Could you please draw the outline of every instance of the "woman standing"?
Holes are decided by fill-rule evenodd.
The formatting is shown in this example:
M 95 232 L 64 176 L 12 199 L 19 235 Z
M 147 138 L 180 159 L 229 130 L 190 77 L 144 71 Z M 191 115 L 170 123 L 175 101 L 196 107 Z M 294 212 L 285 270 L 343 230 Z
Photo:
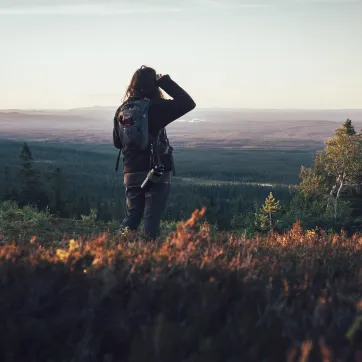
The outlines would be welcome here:
M 170 191 L 173 163 L 172 148 L 169 144 L 165 129 L 167 125 L 194 109 L 196 105 L 192 98 L 174 81 L 167 75 L 156 74 L 155 70 L 149 67 L 143 66 L 134 73 L 123 100 L 123 105 L 128 102 L 145 99 L 149 100 L 148 107 L 148 132 L 151 139 L 158 138 L 157 146 L 163 150 L 157 155 L 162 167 L 162 171 L 156 183 L 150 182 L 148 186 L 144 189 L 143 184 L 150 170 L 150 159 L 154 158 L 153 150 L 149 147 L 143 150 L 122 145 L 124 181 L 126 200 L 126 214 L 119 230 L 137 230 L 140 224 L 142 216 L 144 216 L 145 234 L 153 239 L 160 235 L 160 223 Z M 115 118 L 122 124 L 122 114 L 121 107 L 116 112 Z M 173 99 L 164 99 L 160 88 L 168 94 Z

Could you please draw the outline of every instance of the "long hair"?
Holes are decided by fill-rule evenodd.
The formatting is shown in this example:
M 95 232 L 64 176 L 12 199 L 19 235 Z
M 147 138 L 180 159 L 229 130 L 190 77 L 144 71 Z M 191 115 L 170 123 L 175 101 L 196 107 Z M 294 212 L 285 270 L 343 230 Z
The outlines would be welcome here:
M 163 94 L 158 86 L 156 76 L 156 72 L 153 68 L 143 65 L 133 74 L 133 75 L 130 83 L 122 100 L 123 103 L 127 101 L 130 97 L 137 97 L 153 99 L 158 98 L 164 98 Z

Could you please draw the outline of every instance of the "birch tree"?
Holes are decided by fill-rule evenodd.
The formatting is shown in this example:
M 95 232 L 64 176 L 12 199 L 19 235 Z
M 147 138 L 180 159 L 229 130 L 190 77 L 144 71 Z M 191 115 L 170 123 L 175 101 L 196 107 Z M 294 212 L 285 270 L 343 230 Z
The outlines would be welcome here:
M 300 175 L 301 182 L 298 186 L 300 192 L 305 195 L 313 197 L 317 197 L 325 195 L 333 197 L 335 207 L 334 214 L 336 218 L 341 193 L 346 189 L 359 186 L 362 182 L 362 134 L 357 134 L 350 119 L 347 119 L 343 126 L 337 129 L 333 138 L 328 139 L 325 143 L 325 147 L 322 151 L 318 153 L 315 159 L 313 168 L 306 168 L 302 167 Z

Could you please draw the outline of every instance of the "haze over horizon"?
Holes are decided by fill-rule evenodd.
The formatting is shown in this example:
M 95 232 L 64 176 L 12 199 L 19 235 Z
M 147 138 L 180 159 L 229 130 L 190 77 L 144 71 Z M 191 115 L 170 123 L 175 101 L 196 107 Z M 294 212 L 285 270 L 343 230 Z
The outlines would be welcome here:
M 257 112 L 262 112 L 267 111 L 274 112 L 289 112 L 287 111 L 294 112 L 341 112 L 345 111 L 362 112 L 362 108 L 264 108 L 232 107 L 198 107 L 189 113 L 192 114 L 198 111 L 224 111 Z M 116 106 L 109 105 L 105 105 L 101 106 L 96 104 L 95 105 L 81 106 L 69 108 L 4 108 L 0 109 L 0 113 L 15 112 L 29 112 L 33 113 L 40 112 L 62 112 L 82 110 L 86 111 L 99 110 L 114 110 Z M 346 115 L 347 119 L 350 116 Z
M 194 97 L 198 108 L 275 109 L 362 109 L 362 0 L 186 0 L 174 3 L 164 0 L 154 1 L 152 6 L 144 0 L 118 2 L 114 0 L 32 0 L 0 0 L 0 45 L 2 50 L 0 60 L 0 109 L 67 109 L 98 106 L 112 106 L 118 104 L 134 71 L 143 64 L 152 65 L 159 73 L 168 74 Z

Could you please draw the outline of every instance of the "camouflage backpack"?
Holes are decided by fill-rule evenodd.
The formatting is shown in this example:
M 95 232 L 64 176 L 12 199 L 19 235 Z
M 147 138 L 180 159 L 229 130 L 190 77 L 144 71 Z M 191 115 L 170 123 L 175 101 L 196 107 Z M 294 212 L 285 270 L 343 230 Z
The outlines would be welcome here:
M 148 147 L 149 143 L 148 124 L 148 111 L 150 100 L 145 98 L 145 99 L 130 100 L 120 106 L 117 112 L 114 120 L 116 133 L 116 140 L 119 136 L 120 143 L 116 143 L 123 146 L 120 147 L 126 148 L 144 150 Z
M 116 170 L 117 172 L 122 149 L 128 149 L 136 151 L 143 151 L 150 148 L 151 154 L 151 166 L 161 166 L 160 155 L 171 154 L 173 150 L 169 143 L 165 129 L 161 129 L 157 136 L 153 137 L 149 134 L 148 123 L 148 112 L 150 100 L 146 98 L 143 99 L 136 99 L 130 100 L 121 105 L 117 110 L 114 117 L 113 138 L 114 145 L 119 151 L 115 172 Z
M 130 100 L 122 104 L 117 110 L 114 117 L 113 134 L 113 141 L 114 145 L 119 151 L 116 167 L 116 172 L 118 169 L 119 162 L 122 149 L 126 148 L 143 151 L 149 147 L 148 118 L 148 111 L 150 100 L 146 98 L 142 99 Z

